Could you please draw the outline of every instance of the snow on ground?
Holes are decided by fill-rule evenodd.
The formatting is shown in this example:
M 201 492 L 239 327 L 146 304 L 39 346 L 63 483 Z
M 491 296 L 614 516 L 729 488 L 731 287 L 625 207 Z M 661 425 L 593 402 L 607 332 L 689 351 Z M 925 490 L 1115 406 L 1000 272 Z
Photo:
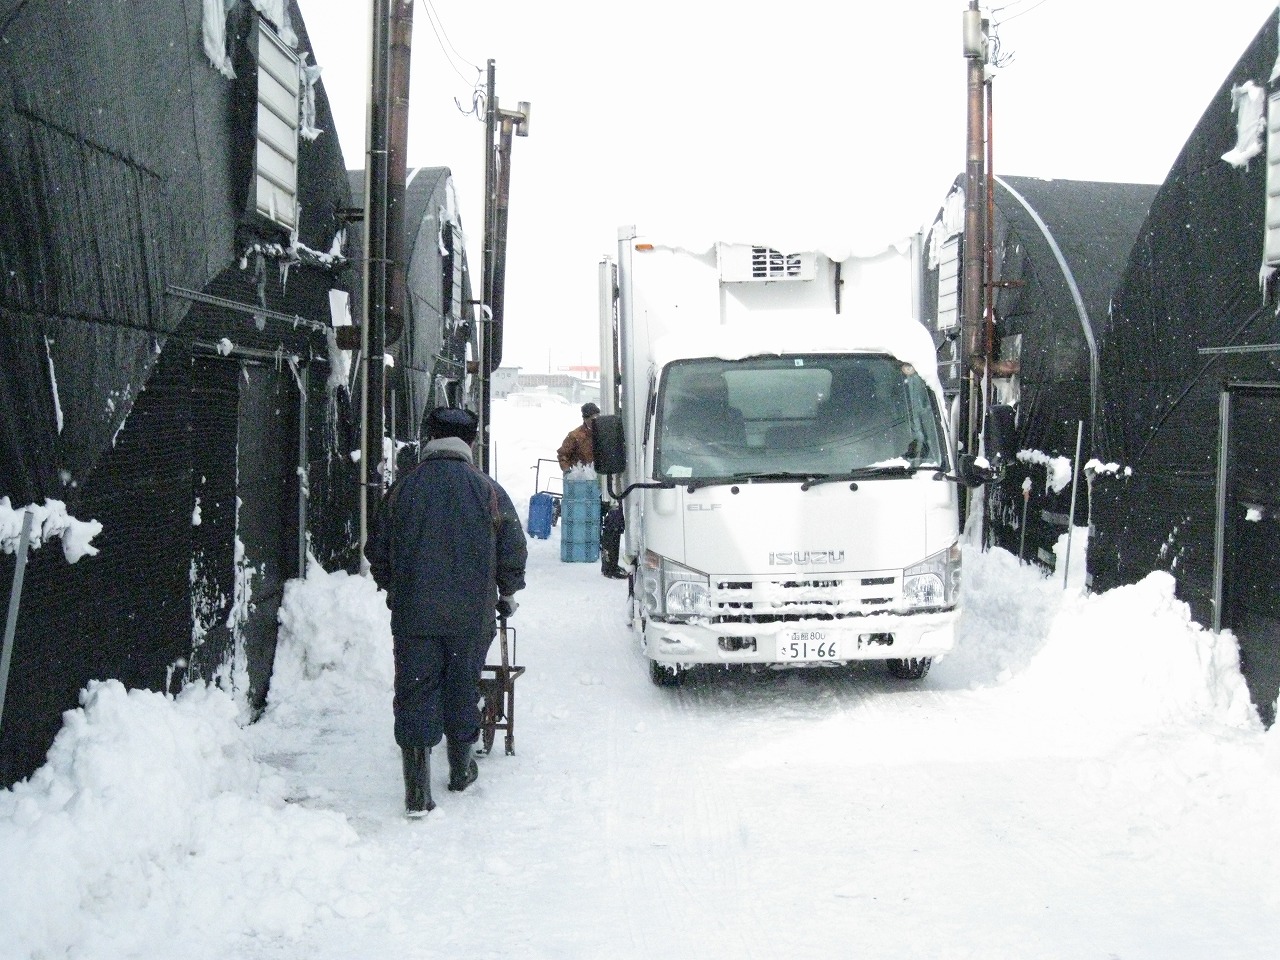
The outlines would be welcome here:
M 999 551 L 965 553 L 967 607 L 957 649 L 918 684 L 892 680 L 878 666 L 695 678 L 678 691 L 651 686 L 641 651 L 623 622 L 625 583 L 602 579 L 595 564 L 561 564 L 556 534 L 531 543 L 529 582 L 516 617 L 516 754 L 482 758 L 480 781 L 463 795 L 446 793 L 443 756 L 432 771 L 438 808 L 422 822 L 403 819 L 399 756 L 391 735 L 389 613 L 369 579 L 319 570 L 288 586 L 269 708 L 260 722 L 241 728 L 233 700 L 219 691 L 195 686 L 172 698 L 105 680 L 84 691 L 39 772 L 0 795 L 0 958 L 439 958 L 802 958 L 824 956 L 963 958 L 1254 958 L 1272 955 L 1280 938 L 1280 734 L 1261 730 L 1237 668 L 1234 640 L 1193 624 L 1165 574 L 1097 596 L 1082 596 Z M 497 472 L 523 511 L 534 488 L 535 466 L 578 421 L 576 405 L 521 406 L 494 404 Z

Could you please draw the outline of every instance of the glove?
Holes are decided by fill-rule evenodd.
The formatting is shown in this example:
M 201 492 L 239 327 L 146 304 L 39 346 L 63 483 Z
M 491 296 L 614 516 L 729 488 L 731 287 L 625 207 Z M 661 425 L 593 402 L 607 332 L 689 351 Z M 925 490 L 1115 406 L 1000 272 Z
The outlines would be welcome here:
M 499 616 L 503 618 L 507 618 L 513 616 L 519 605 L 511 596 L 501 596 L 496 605 L 496 611 Z

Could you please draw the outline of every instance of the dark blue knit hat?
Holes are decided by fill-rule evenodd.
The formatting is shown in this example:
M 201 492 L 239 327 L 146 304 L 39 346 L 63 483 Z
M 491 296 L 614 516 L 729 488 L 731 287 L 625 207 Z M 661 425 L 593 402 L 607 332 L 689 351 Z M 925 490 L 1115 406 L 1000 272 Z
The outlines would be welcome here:
M 475 441 L 478 430 L 478 416 L 473 412 L 462 408 L 436 407 L 427 417 L 426 424 L 428 439 L 439 439 L 449 437 L 456 437 L 469 444 Z

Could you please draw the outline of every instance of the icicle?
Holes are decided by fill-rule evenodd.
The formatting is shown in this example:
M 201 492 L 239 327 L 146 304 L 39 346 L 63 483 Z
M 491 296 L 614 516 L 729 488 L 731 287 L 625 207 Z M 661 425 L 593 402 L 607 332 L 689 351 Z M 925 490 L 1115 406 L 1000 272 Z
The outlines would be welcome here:
M 1232 88 L 1232 110 L 1237 116 L 1237 145 L 1230 151 L 1222 155 L 1222 159 L 1236 168 L 1247 168 L 1249 160 L 1261 153 L 1266 127 L 1264 91 L 1251 80 Z
M 305 61 L 309 54 L 303 53 L 303 60 L 299 65 L 299 74 L 303 91 L 299 135 L 310 142 L 318 138 L 323 131 L 316 126 L 315 95 L 314 87 L 321 75 L 323 69 L 317 65 L 307 64 Z

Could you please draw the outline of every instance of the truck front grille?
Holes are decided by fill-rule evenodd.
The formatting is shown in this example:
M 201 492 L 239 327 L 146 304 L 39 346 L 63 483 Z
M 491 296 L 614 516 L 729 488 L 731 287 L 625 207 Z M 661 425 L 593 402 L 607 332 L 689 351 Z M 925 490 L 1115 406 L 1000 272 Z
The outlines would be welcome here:
M 837 578 L 779 580 L 729 580 L 711 579 L 712 622 L 770 623 L 808 619 L 838 619 L 871 615 L 892 610 L 901 594 L 900 572 L 871 572 L 842 575 Z

